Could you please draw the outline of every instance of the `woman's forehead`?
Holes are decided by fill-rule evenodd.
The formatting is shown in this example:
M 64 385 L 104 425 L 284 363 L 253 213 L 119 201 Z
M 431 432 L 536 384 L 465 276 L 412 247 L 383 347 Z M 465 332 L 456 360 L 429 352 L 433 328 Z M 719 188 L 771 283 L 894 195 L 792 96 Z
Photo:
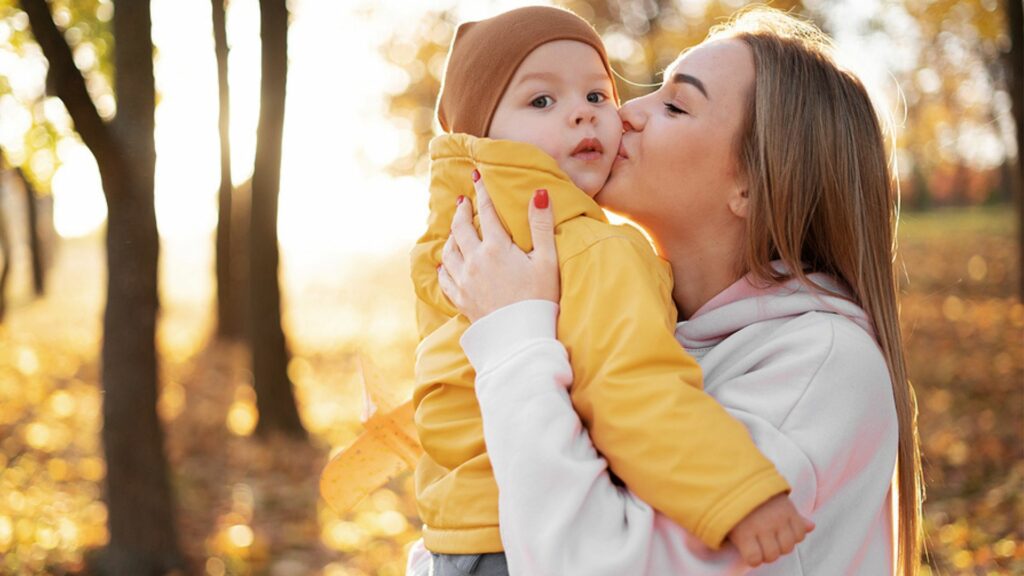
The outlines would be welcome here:
M 718 92 L 731 86 L 740 87 L 752 83 L 754 72 L 752 55 L 748 46 L 743 42 L 734 38 L 721 38 L 707 41 L 683 50 L 664 73 L 664 83 L 670 83 L 679 73 L 700 79 L 710 93 L 713 87 L 718 87 Z

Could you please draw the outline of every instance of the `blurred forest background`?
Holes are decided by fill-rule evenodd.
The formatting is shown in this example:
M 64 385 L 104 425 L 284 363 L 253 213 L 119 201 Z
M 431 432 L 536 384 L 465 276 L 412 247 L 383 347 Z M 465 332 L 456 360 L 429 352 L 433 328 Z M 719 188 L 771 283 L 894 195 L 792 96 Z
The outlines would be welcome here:
M 508 1 L 151 0 L 0 0 L 0 574 L 394 575 L 403 573 L 405 552 L 419 532 L 410 474 L 402 475 L 341 516 L 318 500 L 317 479 L 326 460 L 362 432 L 362 365 L 373 363 L 401 395 L 410 392 L 416 329 L 406 255 L 426 217 L 426 144 L 433 133 L 433 107 L 448 45 L 457 22 L 485 17 L 525 3 Z M 1020 0 L 780 0 L 770 4 L 812 18 L 836 39 L 841 60 L 867 82 L 880 109 L 891 117 L 903 202 L 900 242 L 903 326 L 918 400 L 927 489 L 925 574 L 1022 574 L 1024 569 L 1024 310 L 1021 300 L 1021 137 L 1024 30 Z M 667 64 L 745 2 L 722 0 L 560 1 L 595 24 L 606 42 L 625 98 L 645 94 Z

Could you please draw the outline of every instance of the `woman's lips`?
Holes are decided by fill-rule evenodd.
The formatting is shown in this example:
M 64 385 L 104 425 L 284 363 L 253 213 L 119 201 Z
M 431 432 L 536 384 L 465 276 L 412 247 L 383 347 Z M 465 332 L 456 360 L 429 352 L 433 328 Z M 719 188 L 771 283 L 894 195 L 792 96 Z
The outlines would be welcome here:
M 623 144 L 620 141 L 620 145 L 617 154 L 617 159 L 627 159 L 630 157 L 629 156 Z

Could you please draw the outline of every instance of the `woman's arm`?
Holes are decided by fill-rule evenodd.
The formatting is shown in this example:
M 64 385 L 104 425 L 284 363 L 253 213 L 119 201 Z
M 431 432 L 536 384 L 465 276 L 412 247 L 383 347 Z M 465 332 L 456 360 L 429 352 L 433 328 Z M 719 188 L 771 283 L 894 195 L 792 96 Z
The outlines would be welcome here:
M 554 339 L 556 308 L 551 303 L 521 302 L 482 319 L 467 331 L 461 342 L 478 373 L 476 385 L 484 423 L 484 432 L 499 490 L 500 525 L 510 567 L 523 574 L 735 574 L 746 570 L 732 550 L 712 552 L 630 493 L 612 483 L 602 457 L 597 454 L 571 406 L 566 389 L 573 379 L 564 348 Z M 793 323 L 781 334 L 776 329 L 756 358 L 745 358 L 753 367 L 717 381 L 715 388 L 729 413 L 745 425 L 758 448 L 773 462 L 793 488 L 790 497 L 799 511 L 817 522 L 819 527 L 797 551 L 757 570 L 760 576 L 854 573 L 886 574 L 892 563 L 892 524 L 889 485 L 896 457 L 897 429 L 884 360 L 870 336 L 851 322 L 831 314 L 813 314 Z M 767 410 L 759 393 L 747 394 L 742 389 L 758 383 L 785 383 L 791 400 Z M 799 350 L 805 361 L 795 368 L 792 355 L 777 354 L 778 349 Z
M 565 377 L 553 396 L 528 394 L 533 389 L 520 378 L 528 369 L 512 368 L 513 377 L 488 399 L 498 399 L 488 404 L 506 412 L 491 417 L 481 397 L 488 448 L 493 460 L 505 460 L 504 453 L 523 457 L 515 466 L 495 465 L 505 511 L 514 510 L 516 518 L 503 521 L 503 536 L 514 567 L 516 558 L 526 558 L 529 574 L 558 568 L 557 572 L 579 573 L 619 573 L 623 571 L 658 573 L 668 569 L 676 572 L 721 574 L 743 569 L 733 552 L 714 555 L 631 493 L 618 489 L 607 476 L 606 463 L 596 452 L 564 390 L 572 376 L 562 346 L 554 337 L 554 318 L 558 313 L 551 313 L 549 344 L 538 349 L 560 351 Z M 439 271 L 442 288 L 470 318 L 478 318 L 529 291 L 529 287 L 545 286 L 544 274 L 551 274 L 557 287 L 557 265 L 542 265 L 533 257 L 549 242 L 552 255 L 554 243 L 550 228 L 534 226 L 536 253 L 509 254 L 500 250 L 504 234 L 497 219 L 488 227 L 486 203 L 481 205 L 482 242 L 468 229 L 460 242 L 459 220 L 469 229 L 471 212 L 464 204 L 464 214 L 457 214 L 453 235 L 456 240 L 444 249 L 445 270 Z M 467 351 L 480 373 L 477 392 L 488 378 L 503 381 L 501 374 L 490 375 L 479 352 L 488 349 L 514 354 L 522 351 L 513 336 L 523 336 L 527 342 L 538 339 L 529 316 L 517 314 L 522 305 L 558 307 L 552 302 L 528 302 L 507 307 L 508 314 L 497 314 L 486 323 L 500 328 L 492 331 L 475 331 L 483 345 L 473 346 L 466 338 Z M 564 493 L 583 494 L 583 499 L 563 499 L 562 491 L 538 490 L 528 479 L 553 478 L 556 485 L 569 487 Z M 529 422 L 539 421 L 540 426 L 526 425 L 522 435 L 486 430 L 518 429 L 519 415 L 527 413 Z M 568 518 L 532 517 L 529 509 L 569 511 Z M 596 551 L 602 559 L 601 567 L 590 567 L 577 552 Z M 548 426 L 566 425 L 580 434 L 550 435 Z M 543 370 L 530 379 L 542 383 L 558 377 Z M 525 396 L 505 398 L 514 384 Z M 492 247 L 485 251 L 479 248 L 488 242 L 488 229 Z M 517 363 L 500 361 L 504 371 Z M 513 472 L 505 482 L 502 467 Z M 536 206 L 531 207 L 531 224 L 537 214 Z M 600 532 L 609 538 L 594 538 L 592 532 Z M 546 544 L 548 550 L 560 556 L 544 554 Z M 478 189 L 479 196 L 485 201 L 485 192 Z M 468 292 L 453 290 L 471 286 Z M 580 475 L 571 474 L 573 469 L 583 471 Z M 607 545 L 590 546 L 607 540 Z M 468 351 L 475 346 L 477 354 Z
M 567 389 L 573 379 L 566 352 L 554 336 L 557 306 L 550 302 L 526 301 L 502 309 L 475 323 L 463 337 L 463 346 L 477 370 L 477 392 L 484 418 L 484 434 L 498 486 L 501 533 L 512 572 L 527 574 L 740 574 L 749 570 L 732 547 L 714 552 L 627 490 L 613 484 L 604 459 L 597 453 L 570 402 Z M 814 478 L 807 459 L 772 427 L 747 414 L 753 436 L 794 487 L 793 499 L 805 514 L 812 507 Z M 801 574 L 798 558 L 791 553 L 769 567 L 772 574 Z

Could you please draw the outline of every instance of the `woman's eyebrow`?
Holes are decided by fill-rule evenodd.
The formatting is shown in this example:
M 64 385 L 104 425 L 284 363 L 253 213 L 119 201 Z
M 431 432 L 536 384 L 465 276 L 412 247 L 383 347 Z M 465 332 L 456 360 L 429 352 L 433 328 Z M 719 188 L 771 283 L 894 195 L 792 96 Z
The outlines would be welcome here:
M 673 77 L 672 81 L 675 83 L 682 83 L 691 84 L 699 90 L 706 99 L 711 100 L 703 84 L 698 78 L 684 73 L 676 73 Z

